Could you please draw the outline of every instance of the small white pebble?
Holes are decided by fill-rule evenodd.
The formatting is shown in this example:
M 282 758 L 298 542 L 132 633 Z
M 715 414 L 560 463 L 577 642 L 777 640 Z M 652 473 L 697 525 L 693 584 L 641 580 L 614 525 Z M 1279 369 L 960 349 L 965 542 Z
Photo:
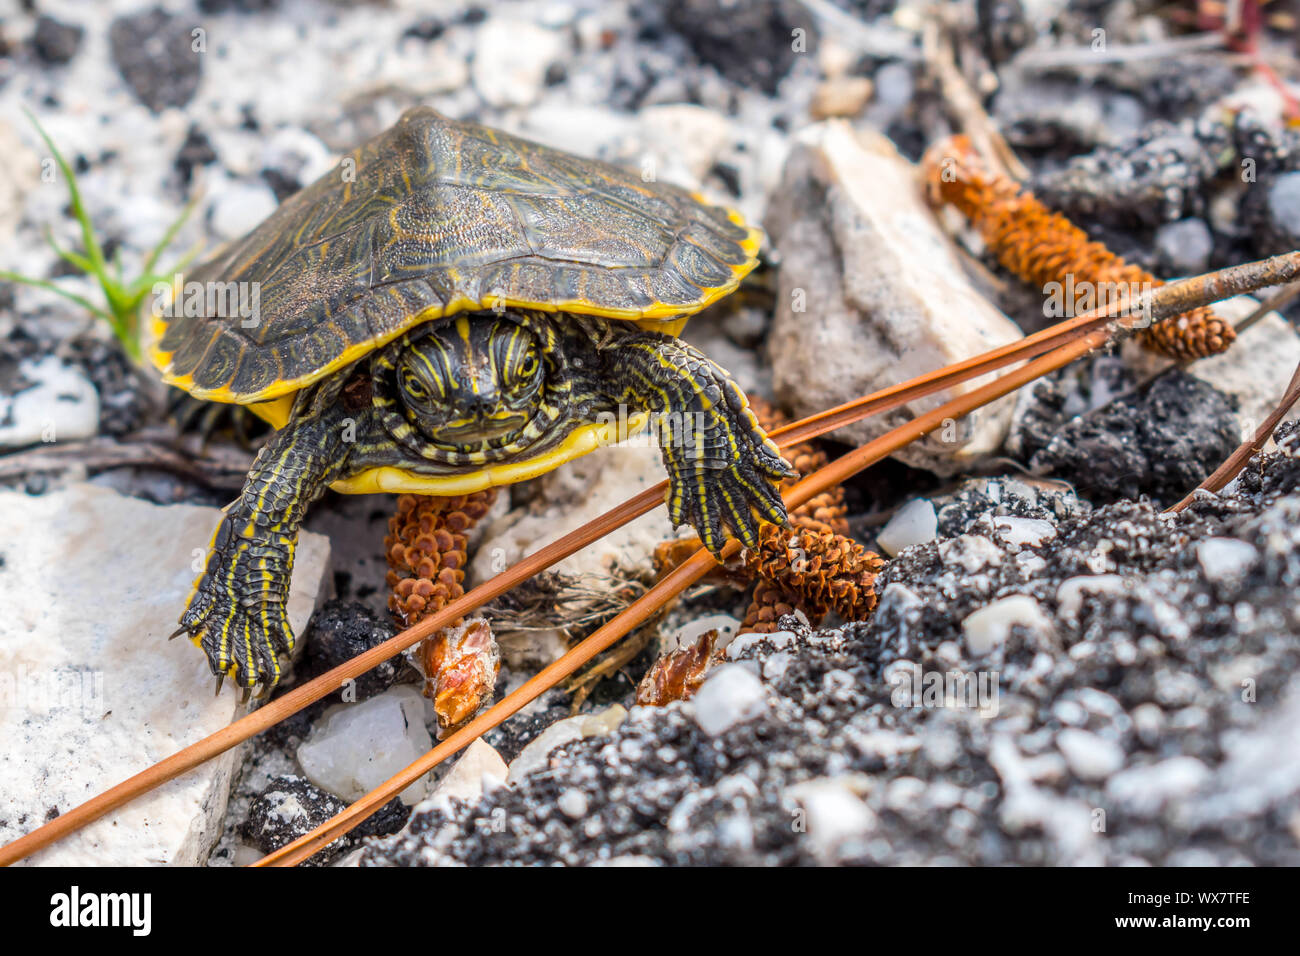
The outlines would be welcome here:
M 926 543 L 935 539 L 937 532 L 937 515 L 933 503 L 926 499 L 915 499 L 899 509 L 877 536 L 877 542 L 884 551 L 892 557 L 898 554 L 907 547 Z
M 1107 795 L 1131 806 L 1139 812 L 1154 813 L 1167 801 L 1188 795 L 1207 781 L 1211 776 L 1209 769 L 1198 759 L 1188 756 L 1176 756 L 1152 765 L 1130 768 L 1111 777 L 1106 788 Z
M 1047 520 L 1008 516 L 1000 516 L 993 519 L 994 524 L 1004 541 L 1010 545 L 1019 546 L 1037 547 L 1044 541 L 1056 536 L 1056 527 Z
M 224 239 L 233 239 L 241 237 L 257 226 L 276 209 L 277 203 L 274 195 L 268 187 L 240 182 L 232 182 L 217 194 L 212 206 L 210 223 L 213 231 Z
M 1197 557 L 1205 577 L 1210 582 L 1230 582 L 1239 580 L 1252 570 L 1260 557 L 1256 548 L 1248 542 L 1233 538 L 1213 537 L 1197 542 Z
M 707 734 L 715 736 L 762 713 L 767 707 L 766 691 L 761 681 L 749 668 L 739 664 L 724 664 L 713 670 L 693 699 L 696 721 Z
M 1117 743 L 1090 732 L 1074 728 L 1065 728 L 1057 734 L 1056 743 L 1072 772 L 1082 780 L 1103 780 L 1120 769 L 1124 762 L 1124 751 Z
M 962 627 L 967 647 L 971 654 L 977 656 L 987 655 L 1007 640 L 1013 626 L 1020 625 L 1040 634 L 1049 635 L 1054 631 L 1052 621 L 1033 598 L 1023 595 L 1014 595 L 994 602 L 976 611 L 963 620 Z
M 589 807 L 587 797 L 581 790 L 570 788 L 561 793 L 556 802 L 557 807 L 568 817 L 576 820 L 586 815 Z

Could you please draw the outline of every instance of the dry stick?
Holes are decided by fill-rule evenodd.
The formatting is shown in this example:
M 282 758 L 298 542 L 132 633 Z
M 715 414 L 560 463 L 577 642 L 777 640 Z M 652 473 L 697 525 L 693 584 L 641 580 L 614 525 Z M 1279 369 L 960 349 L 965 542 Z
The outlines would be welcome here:
M 82 828 L 138 796 L 178 776 L 263 731 L 433 633 L 621 525 L 661 504 L 666 483 L 661 483 L 554 542 L 449 604 L 446 608 L 396 636 L 295 689 L 232 724 L 166 758 L 0 849 L 0 865 L 8 865 Z M 893 408 L 1012 363 L 1056 343 L 1074 340 L 1109 321 L 1121 310 L 1114 303 L 1058 325 L 1055 336 L 1050 329 L 940 372 L 933 373 L 773 431 L 786 446 L 820 435 L 871 414 Z M 1229 296 L 1300 279 L 1300 251 L 1165 285 L 1149 293 L 1149 311 L 1156 317 L 1170 315 Z
M 1300 399 L 1300 366 L 1298 366 L 1279 405 L 1257 429 L 1253 437 L 1242 443 L 1219 468 L 1214 471 L 1201 485 L 1168 511 L 1179 513 L 1194 501 L 1199 491 L 1216 493 L 1226 486 L 1246 465 L 1252 456 L 1260 451 L 1280 422 Z
M 951 108 L 951 115 L 960 120 L 960 126 L 970 137 L 979 152 L 1000 172 L 1015 181 L 1022 182 L 1029 177 L 1028 171 L 1004 138 L 984 108 L 982 101 L 956 63 L 955 24 L 943 22 L 943 17 L 927 18 L 922 35 L 923 59 L 937 77 L 944 98 Z
M 502 722 L 645 621 L 664 601 L 673 598 L 710 571 L 715 560 L 702 548 L 614 619 L 446 740 L 324 824 L 258 861 L 254 866 L 295 866 L 355 827 L 441 762 Z M 960 418 L 976 408 L 1004 396 L 1106 343 L 1109 330 L 1098 329 L 880 436 L 802 479 L 784 494 L 787 507 L 793 509 L 944 424 L 948 418 Z M 739 550 L 739 543 L 732 539 L 723 553 L 724 559 Z

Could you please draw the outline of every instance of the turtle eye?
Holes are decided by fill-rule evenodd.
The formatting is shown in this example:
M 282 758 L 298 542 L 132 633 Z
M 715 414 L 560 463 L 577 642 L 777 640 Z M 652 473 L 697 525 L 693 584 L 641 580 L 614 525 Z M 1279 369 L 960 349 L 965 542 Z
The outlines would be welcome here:
M 531 379 L 538 369 L 540 362 L 540 355 L 539 350 L 536 344 L 531 344 L 526 351 L 519 364 L 519 369 L 518 373 L 519 377 L 525 381 Z
M 411 373 L 409 369 L 404 369 L 401 378 L 401 382 L 403 393 L 406 397 L 418 403 L 426 402 L 429 397 L 428 391 L 418 377 Z

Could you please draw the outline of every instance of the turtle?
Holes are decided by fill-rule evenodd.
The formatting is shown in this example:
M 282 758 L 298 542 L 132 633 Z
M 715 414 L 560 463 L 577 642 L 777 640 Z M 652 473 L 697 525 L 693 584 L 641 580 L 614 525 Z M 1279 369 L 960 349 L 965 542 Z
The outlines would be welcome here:
M 687 318 L 733 291 L 756 264 L 762 234 L 734 210 L 710 204 L 697 193 L 419 106 L 281 204 L 265 221 L 184 277 L 186 294 L 153 307 L 145 343 L 164 380 L 199 399 L 244 405 L 276 428 L 254 459 L 239 497 L 225 508 L 174 636 L 186 634 L 206 655 L 219 689 L 227 675 L 244 689 L 274 687 L 295 641 L 285 610 L 297 536 L 309 506 L 325 492 L 459 495 L 533 478 L 598 447 L 644 431 L 657 437 L 670 481 L 666 497 L 671 523 L 693 525 L 707 550 L 718 556 L 729 534 L 753 548 L 762 522 L 787 525 L 779 483 L 793 474 L 728 372 L 678 337 Z

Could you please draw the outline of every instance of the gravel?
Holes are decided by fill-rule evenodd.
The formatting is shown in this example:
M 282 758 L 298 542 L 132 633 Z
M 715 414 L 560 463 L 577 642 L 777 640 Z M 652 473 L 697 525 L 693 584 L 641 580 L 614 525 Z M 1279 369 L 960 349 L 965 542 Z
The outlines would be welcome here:
M 764 704 L 722 727 L 709 700 L 635 709 L 615 732 L 553 750 L 548 768 L 449 811 L 418 813 L 401 835 L 367 842 L 362 865 L 495 864 L 1013 864 L 1296 865 L 1300 858 L 1292 833 L 1300 812 L 1300 751 L 1294 741 L 1300 704 L 1298 618 L 1293 596 L 1300 573 L 1300 458 L 1286 450 L 1257 458 L 1232 493 L 1199 501 L 1176 518 L 1130 500 L 1058 519 L 1055 534 L 1034 548 L 1007 544 L 991 533 L 980 570 L 954 569 L 942 556 L 969 534 L 911 549 L 885 569 L 882 605 L 871 623 L 817 631 L 793 624 L 794 631 L 736 642 L 735 668 L 786 659 L 761 686 Z M 976 663 L 962 648 L 963 621 L 993 601 L 1031 603 L 1051 627 L 1051 638 L 1014 614 L 1002 640 Z M 1198 553 L 1229 541 L 1262 549 L 1257 562 L 1207 574 Z M 967 679 L 936 699 L 905 693 L 917 670 Z M 748 670 L 724 680 L 751 687 L 761 682 Z

